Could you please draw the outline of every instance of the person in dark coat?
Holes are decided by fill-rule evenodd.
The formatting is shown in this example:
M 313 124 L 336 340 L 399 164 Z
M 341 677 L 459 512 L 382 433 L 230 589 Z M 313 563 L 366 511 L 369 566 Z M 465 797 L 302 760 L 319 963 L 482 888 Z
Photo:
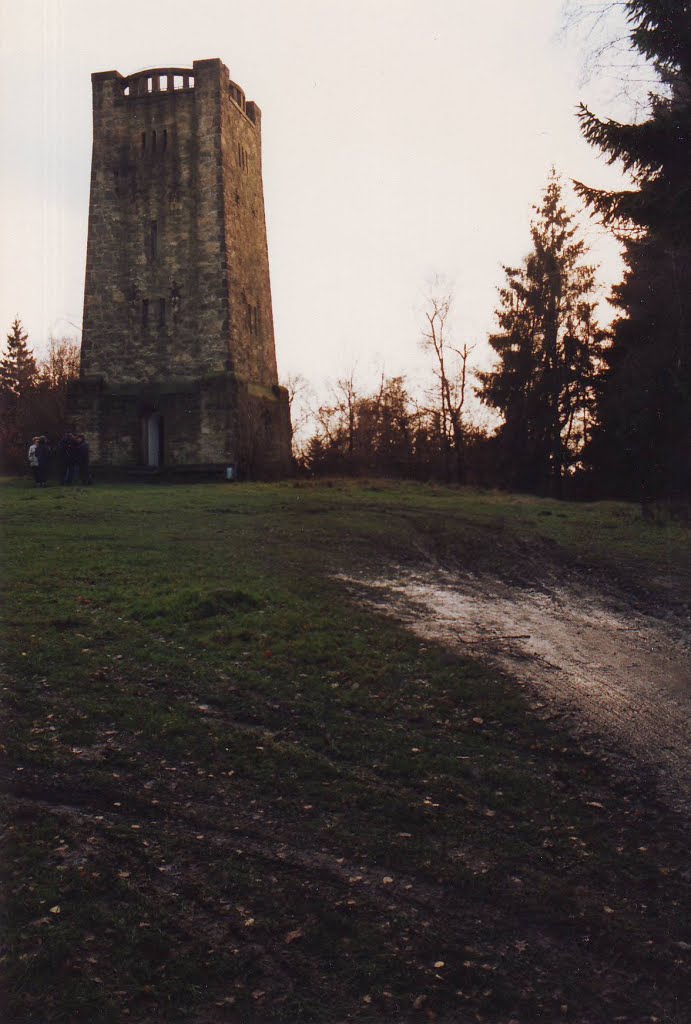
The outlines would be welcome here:
M 52 454 L 51 450 L 44 435 L 41 435 L 36 445 L 34 454 L 37 461 L 36 473 L 35 471 L 37 485 L 41 487 L 47 487 L 48 470 Z
M 67 432 L 60 441 L 57 448 L 60 462 L 60 479 L 63 484 L 69 485 L 76 481 L 75 476 L 75 472 L 77 465 L 77 461 L 75 451 L 76 443 L 74 435 L 70 432 Z
M 91 484 L 91 479 L 89 469 L 89 446 L 83 434 L 80 434 L 75 436 L 74 453 L 76 464 L 75 478 L 73 482 L 77 483 L 80 478 L 84 484 Z

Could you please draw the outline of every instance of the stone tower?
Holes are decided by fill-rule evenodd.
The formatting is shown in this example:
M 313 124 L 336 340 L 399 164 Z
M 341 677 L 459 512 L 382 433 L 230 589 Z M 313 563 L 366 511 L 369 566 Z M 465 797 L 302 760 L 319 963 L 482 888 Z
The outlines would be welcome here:
M 125 77 L 114 71 L 93 74 L 93 145 L 81 368 L 71 399 L 75 423 L 88 437 L 93 461 L 106 466 L 217 470 L 232 464 L 251 475 L 268 476 L 287 472 L 290 461 L 290 422 L 287 393 L 277 378 L 261 166 L 261 111 L 229 77 L 227 68 L 217 59 L 195 61 L 192 68 L 157 68 Z

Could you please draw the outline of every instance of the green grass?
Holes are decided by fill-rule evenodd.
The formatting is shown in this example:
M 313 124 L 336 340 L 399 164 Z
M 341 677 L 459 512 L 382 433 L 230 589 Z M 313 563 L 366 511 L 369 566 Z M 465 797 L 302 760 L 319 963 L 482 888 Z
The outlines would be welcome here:
M 4 966 L 7 1022 L 303 1022 L 439 1020 L 536 1021 L 684 1020 L 684 848 L 674 817 L 656 802 L 651 786 L 614 776 L 592 751 L 534 717 L 518 689 L 481 665 L 420 640 L 358 604 L 337 574 L 385 571 L 392 565 L 456 567 L 528 581 L 574 573 L 636 589 L 643 600 L 679 604 L 689 600 L 688 530 L 644 522 L 635 507 L 613 504 L 579 505 L 437 487 L 336 481 L 328 484 L 144 486 L 33 490 L 23 483 L 4 484 L 5 661 L 3 755 L 6 785 Z

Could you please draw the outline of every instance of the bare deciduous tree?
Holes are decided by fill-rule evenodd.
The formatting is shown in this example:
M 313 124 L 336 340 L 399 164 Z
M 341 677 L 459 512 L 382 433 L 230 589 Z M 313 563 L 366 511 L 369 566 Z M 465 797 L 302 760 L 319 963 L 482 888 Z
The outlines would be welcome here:
M 458 483 L 465 482 L 465 439 L 464 410 L 466 399 L 468 372 L 468 361 L 472 348 L 465 343 L 459 348 L 452 345 L 449 340 L 450 328 L 449 322 L 453 299 L 451 293 L 430 295 L 424 315 L 426 322 L 422 338 L 422 347 L 433 356 L 433 372 L 437 382 L 436 395 L 440 439 L 447 477 L 451 477 L 451 457 L 453 453 L 455 464 L 455 476 Z
M 69 337 L 57 338 L 51 337 L 46 355 L 40 362 L 39 367 L 40 379 L 51 389 L 62 389 L 66 387 L 70 380 L 75 379 L 79 376 L 80 360 L 80 348 L 78 342 Z
M 315 418 L 314 406 L 315 398 L 311 386 L 305 377 L 300 374 L 292 374 L 285 380 L 285 385 L 288 395 L 292 433 L 292 450 L 293 458 L 299 463 L 304 459 L 309 429 Z

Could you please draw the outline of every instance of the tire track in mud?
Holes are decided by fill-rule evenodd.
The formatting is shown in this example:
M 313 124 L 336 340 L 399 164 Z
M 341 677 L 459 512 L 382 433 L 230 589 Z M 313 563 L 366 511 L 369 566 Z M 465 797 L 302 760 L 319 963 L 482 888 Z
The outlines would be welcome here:
M 677 624 L 636 608 L 621 594 L 616 599 L 584 584 L 563 583 L 532 589 L 493 578 L 434 570 L 412 572 L 396 568 L 381 578 L 340 578 L 359 589 L 360 597 L 387 615 L 394 617 L 419 636 L 483 659 L 505 671 L 553 711 L 569 714 L 572 731 L 581 735 L 594 732 L 624 753 L 632 769 L 637 764 L 653 771 L 663 798 L 678 810 L 687 813 L 691 804 L 691 653 L 688 635 Z

